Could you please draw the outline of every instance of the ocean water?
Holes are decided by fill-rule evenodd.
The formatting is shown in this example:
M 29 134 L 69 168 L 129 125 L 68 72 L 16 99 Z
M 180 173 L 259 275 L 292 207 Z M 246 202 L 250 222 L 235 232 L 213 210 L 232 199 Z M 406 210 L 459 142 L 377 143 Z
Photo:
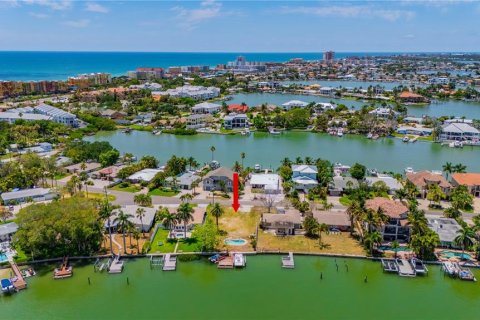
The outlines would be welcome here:
M 293 58 L 303 58 L 308 61 L 322 59 L 322 52 L 312 53 L 193 53 L 159 52 L 41 52 L 19 51 L 0 51 L 0 80 L 16 80 L 20 81 L 37 80 L 65 80 L 70 76 L 74 76 L 81 73 L 102 72 L 108 72 L 115 76 L 125 75 L 127 71 L 133 70 L 138 67 L 161 67 L 195 65 L 203 65 L 214 66 L 218 64 L 224 64 L 235 59 L 239 55 L 245 56 L 248 61 L 283 62 Z M 399 53 L 378 53 L 345 52 L 336 54 L 337 59 L 349 56 L 386 56 Z

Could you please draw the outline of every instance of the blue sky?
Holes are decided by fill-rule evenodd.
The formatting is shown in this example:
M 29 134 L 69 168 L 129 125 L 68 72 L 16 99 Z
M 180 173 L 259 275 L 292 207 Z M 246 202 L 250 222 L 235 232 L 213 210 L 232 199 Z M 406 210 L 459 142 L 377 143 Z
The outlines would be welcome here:
M 474 1 L 433 0 L 365 1 L 187 1 L 132 1 L 2 0 L 0 4 L 0 50 L 144 51 L 261 52 L 316 52 L 330 49 L 341 52 L 368 51 L 372 52 L 415 51 L 480 51 L 480 2 Z

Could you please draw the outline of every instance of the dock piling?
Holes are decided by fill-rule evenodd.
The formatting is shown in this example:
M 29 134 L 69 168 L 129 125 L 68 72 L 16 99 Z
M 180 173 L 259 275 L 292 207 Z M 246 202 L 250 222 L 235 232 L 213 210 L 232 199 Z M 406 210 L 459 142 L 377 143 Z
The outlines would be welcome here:
M 131 284 L 129 282 L 129 277 L 127 277 L 127 285 Z
M 89 276 L 88 279 L 88 284 L 91 285 L 91 281 Z

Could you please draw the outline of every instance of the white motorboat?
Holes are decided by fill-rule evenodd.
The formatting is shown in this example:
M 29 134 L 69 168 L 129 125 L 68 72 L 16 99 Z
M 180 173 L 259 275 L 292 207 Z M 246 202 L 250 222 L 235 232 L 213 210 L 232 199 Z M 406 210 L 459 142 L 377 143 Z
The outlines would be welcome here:
M 401 140 L 404 142 L 408 142 L 411 140 L 406 136 Z
M 414 173 L 414 169 L 412 167 L 408 167 L 404 169 L 404 172 L 407 173 Z
M 246 256 L 240 253 L 235 253 L 234 256 L 234 266 L 237 267 L 245 267 L 246 265 Z

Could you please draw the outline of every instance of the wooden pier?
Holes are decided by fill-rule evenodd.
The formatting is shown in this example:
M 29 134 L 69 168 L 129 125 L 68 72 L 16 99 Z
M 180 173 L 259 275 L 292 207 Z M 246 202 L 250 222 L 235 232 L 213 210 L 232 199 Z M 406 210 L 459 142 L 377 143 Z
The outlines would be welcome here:
M 282 267 L 285 268 L 292 269 L 295 267 L 293 253 L 291 252 L 289 252 L 288 256 L 283 256 L 281 259 L 282 263 Z
M 234 259 L 232 255 L 230 255 L 226 257 L 218 262 L 218 268 L 221 269 L 233 269 L 234 267 Z
M 13 284 L 16 290 L 22 290 L 27 288 L 27 284 L 24 278 L 17 265 L 12 261 L 10 261 L 10 264 L 13 271 L 15 275 L 15 278 L 12 279 Z
M 176 265 L 177 259 L 176 255 L 166 254 L 164 258 L 163 265 L 163 271 L 175 271 L 176 269 Z

